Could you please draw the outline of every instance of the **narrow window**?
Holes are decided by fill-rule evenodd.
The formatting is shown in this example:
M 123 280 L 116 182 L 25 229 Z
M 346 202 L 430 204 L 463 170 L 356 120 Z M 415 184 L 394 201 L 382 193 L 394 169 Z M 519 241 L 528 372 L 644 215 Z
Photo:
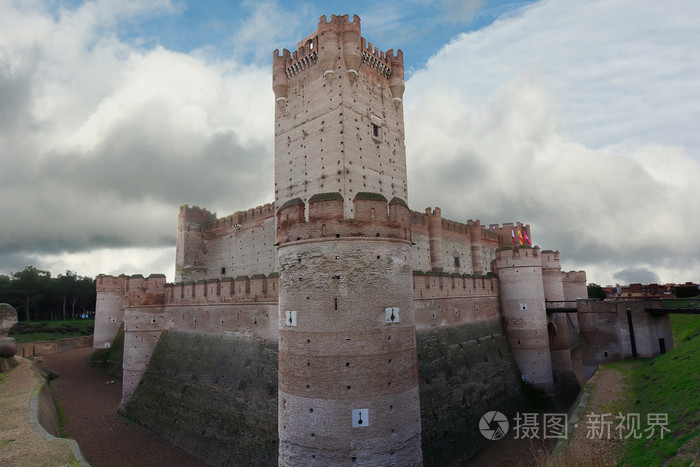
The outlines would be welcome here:
M 460 267 L 460 258 L 457 256 L 455 256 L 454 259 L 454 266 L 456 267 Z
M 221 273 L 223 276 L 226 272 L 226 268 L 225 267 L 221 267 Z
M 372 124 L 372 127 L 373 137 L 378 138 L 379 138 L 379 126 L 375 124 Z
M 338 310 L 338 299 L 336 298 L 334 298 L 334 309 L 337 310 Z

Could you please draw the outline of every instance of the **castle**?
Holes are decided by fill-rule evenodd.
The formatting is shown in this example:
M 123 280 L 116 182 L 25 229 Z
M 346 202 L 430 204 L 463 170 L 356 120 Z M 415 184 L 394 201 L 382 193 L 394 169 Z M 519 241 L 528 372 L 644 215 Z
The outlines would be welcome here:
M 316 31 L 298 43 L 296 50 L 273 53 L 273 89 L 275 97 L 275 202 L 220 218 L 203 208 L 184 206 L 179 211 L 175 282 L 167 283 L 164 275 L 98 276 L 94 348 L 111 347 L 121 325 L 124 330 L 122 411 L 213 465 L 240 462 L 287 465 L 415 465 L 456 462 L 469 456 L 482 442 L 475 428 L 479 417 L 488 410 L 514 412 L 526 386 L 547 397 L 578 389 L 600 363 L 633 355 L 654 356 L 673 343 L 667 316 L 655 316 L 631 305 L 588 301 L 584 271 L 562 272 L 559 252 L 531 246 L 532 230 L 522 223 L 483 226 L 479 220 L 462 223 L 442 218 L 440 208 L 412 211 L 408 207 L 403 115 L 403 52 L 381 51 L 362 38 L 359 17 L 321 17 Z

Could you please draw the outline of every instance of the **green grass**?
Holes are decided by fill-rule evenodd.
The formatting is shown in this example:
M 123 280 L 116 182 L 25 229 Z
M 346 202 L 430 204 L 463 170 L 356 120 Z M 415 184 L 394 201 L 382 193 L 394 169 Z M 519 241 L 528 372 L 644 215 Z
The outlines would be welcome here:
M 63 339 L 88 335 L 93 334 L 94 324 L 94 320 L 88 319 L 79 320 L 27 322 L 19 322 L 13 326 L 8 335 L 13 338 L 19 343 L 32 342 Z
M 639 439 L 629 438 L 621 448 L 621 465 L 691 465 L 700 435 L 700 396 L 697 392 L 700 388 L 700 315 L 671 315 L 671 321 L 676 347 L 665 354 L 652 359 L 645 360 L 639 359 L 608 365 L 622 373 L 629 387 L 625 395 L 626 403 L 613 409 L 622 409 L 623 414 L 639 413 L 641 418 L 641 432 L 643 436 Z M 665 432 L 662 440 L 658 427 L 650 438 L 646 416 L 650 414 L 668 414 L 668 426 L 669 432 Z
M 57 412 L 59 421 L 59 430 L 61 438 L 66 438 L 67 434 L 65 430 L 65 425 L 66 419 L 65 412 L 59 399 L 57 398 L 53 398 L 54 403 L 56 407 Z

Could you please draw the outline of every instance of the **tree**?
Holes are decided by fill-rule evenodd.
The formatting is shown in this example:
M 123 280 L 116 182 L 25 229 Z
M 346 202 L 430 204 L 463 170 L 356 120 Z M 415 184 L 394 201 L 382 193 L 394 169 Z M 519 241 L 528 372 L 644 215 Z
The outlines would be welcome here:
M 67 302 L 70 303 L 72 312 L 71 315 L 73 319 L 75 315 L 75 306 L 79 298 L 79 294 L 77 285 L 78 283 L 78 275 L 68 269 L 65 274 L 60 274 L 57 278 L 57 289 L 62 299 L 62 319 L 66 321 L 66 306 Z
M 89 277 L 83 277 L 72 271 L 67 270 L 65 274 L 61 274 L 54 280 L 56 283 L 56 293 L 60 298 L 62 306 L 62 319 L 66 321 L 66 306 L 70 305 L 70 313 L 71 319 L 76 319 L 76 309 L 83 313 L 94 309 L 96 296 L 95 285 L 95 281 Z
M 588 298 L 592 299 L 596 299 L 603 300 L 605 299 L 607 295 L 604 289 L 600 285 L 593 283 L 587 285 Z
M 25 321 L 31 321 L 31 315 L 30 310 L 33 305 L 37 305 L 45 296 L 49 290 L 51 278 L 50 272 L 38 269 L 33 266 L 26 266 L 23 271 L 12 273 L 12 280 L 10 289 L 11 295 L 15 295 L 17 298 L 21 298 L 21 305 L 15 308 L 24 308 Z
M 96 298 L 95 281 L 92 277 L 83 277 L 69 270 L 53 279 L 49 272 L 38 269 L 33 266 L 27 266 L 23 271 L 12 273 L 11 277 L 0 274 L 0 303 L 6 302 L 14 306 L 20 314 L 23 310 L 25 320 L 36 319 L 69 319 L 69 313 L 71 318 L 75 319 L 76 315 L 94 310 Z
M 685 285 L 681 286 L 677 286 L 673 288 L 674 295 L 678 298 L 688 298 L 697 297 L 700 293 L 698 286 L 694 285 Z
M 0 303 L 4 303 L 8 301 L 10 292 L 11 282 L 11 278 L 6 275 L 0 275 Z

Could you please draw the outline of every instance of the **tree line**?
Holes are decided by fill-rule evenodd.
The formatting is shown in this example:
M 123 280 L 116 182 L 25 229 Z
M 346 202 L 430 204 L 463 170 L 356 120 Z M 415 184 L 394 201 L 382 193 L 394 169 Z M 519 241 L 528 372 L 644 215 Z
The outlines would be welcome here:
M 18 315 L 18 319 L 27 321 L 38 320 L 75 319 L 82 315 L 89 315 L 93 317 L 96 299 L 95 281 L 92 277 L 81 276 L 68 269 L 65 274 L 60 274 L 56 277 L 52 277 L 50 271 L 40 270 L 33 266 L 26 266 L 22 271 L 14 272 L 9 276 L 0 274 L 0 303 L 7 303 L 16 308 Z

